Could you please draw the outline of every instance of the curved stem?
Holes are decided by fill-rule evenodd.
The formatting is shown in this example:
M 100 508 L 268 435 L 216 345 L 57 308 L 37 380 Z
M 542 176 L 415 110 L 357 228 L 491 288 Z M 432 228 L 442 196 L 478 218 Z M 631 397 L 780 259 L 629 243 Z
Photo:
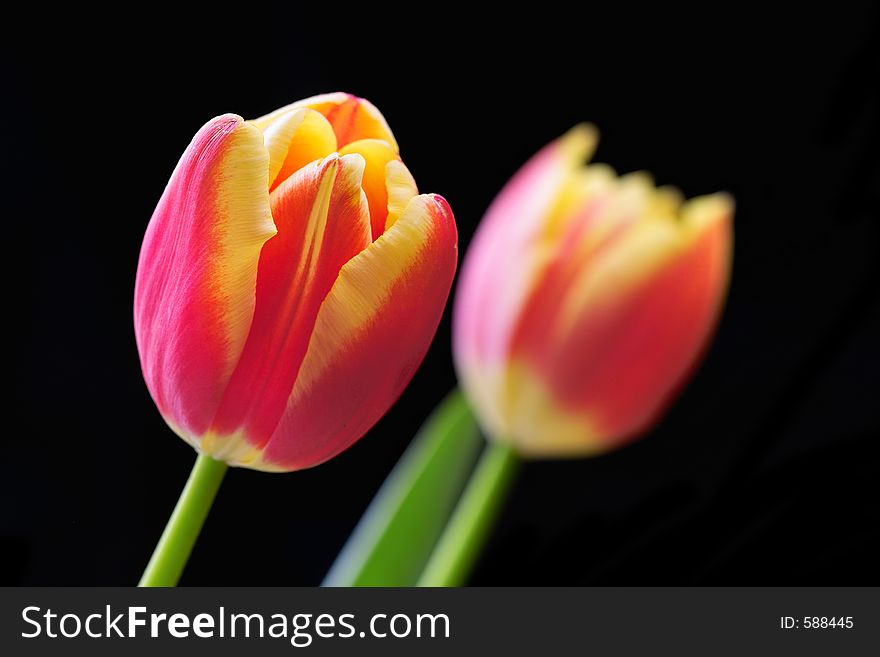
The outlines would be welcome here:
M 459 586 L 465 582 L 489 534 L 494 521 L 513 479 L 520 459 L 509 445 L 493 442 L 489 442 L 458 504 L 428 562 L 417 585 L 425 587 Z
M 208 456 L 200 454 L 197 458 L 192 471 L 182 493 L 139 583 L 139 587 L 167 587 L 176 586 L 207 516 L 228 467 L 226 463 L 215 460 Z

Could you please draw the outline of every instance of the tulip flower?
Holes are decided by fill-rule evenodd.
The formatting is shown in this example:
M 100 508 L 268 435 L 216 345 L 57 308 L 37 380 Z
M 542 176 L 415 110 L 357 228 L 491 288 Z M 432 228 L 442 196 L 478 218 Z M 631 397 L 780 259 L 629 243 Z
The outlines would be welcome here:
M 463 582 L 519 457 L 568 457 L 593 455 L 613 449 L 646 432 L 659 418 L 694 368 L 716 325 L 726 292 L 731 267 L 733 202 L 725 193 L 684 201 L 675 189 L 656 188 L 647 173 L 618 176 L 605 165 L 581 166 L 596 144 L 595 130 L 581 125 L 534 156 L 500 192 L 481 223 L 466 256 L 454 304 L 454 356 L 460 384 L 491 442 L 421 577 L 422 585 L 443 585 Z
M 617 177 L 607 165 L 579 166 L 595 144 L 595 132 L 583 125 L 538 153 L 503 189 L 486 214 L 466 256 L 454 305 L 454 353 L 459 380 L 491 438 L 510 443 L 519 454 L 540 457 L 591 455 L 612 449 L 646 431 L 659 417 L 694 366 L 716 324 L 728 283 L 732 242 L 732 200 L 721 193 L 684 202 L 673 188 L 655 188 L 647 173 Z
M 138 266 L 134 307 L 135 330 L 143 374 L 153 399 L 168 425 L 201 454 L 190 483 L 197 492 L 216 487 L 226 464 L 279 473 L 308 468 L 332 458 L 361 438 L 398 398 L 422 361 L 439 322 L 456 268 L 457 234 L 452 212 L 442 196 L 418 193 L 415 181 L 399 157 L 397 143 L 380 112 L 366 100 L 338 92 L 302 100 L 251 122 L 230 114 L 212 119 L 197 133 L 175 169 L 147 229 Z

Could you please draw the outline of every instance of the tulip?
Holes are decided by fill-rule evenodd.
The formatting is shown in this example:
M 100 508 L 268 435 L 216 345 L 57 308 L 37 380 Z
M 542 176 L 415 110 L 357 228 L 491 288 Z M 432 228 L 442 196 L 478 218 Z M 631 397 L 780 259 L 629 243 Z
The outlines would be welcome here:
M 380 112 L 369 101 L 337 92 L 302 100 L 251 122 L 229 113 L 209 121 L 195 136 L 174 171 L 146 231 L 138 265 L 134 305 L 135 331 L 143 374 L 153 400 L 168 425 L 204 457 L 231 465 L 281 473 L 311 467 L 332 458 L 361 438 L 399 397 L 423 358 L 439 323 L 457 264 L 457 234 L 452 212 L 442 196 L 418 193 L 414 179 L 400 159 L 397 143 Z
M 438 324 L 456 266 L 456 230 L 451 211 L 442 196 L 418 194 L 414 180 L 398 156 L 397 145 L 381 114 L 368 102 L 342 93 L 303 100 L 250 123 L 230 114 L 213 119 L 198 132 L 176 168 L 146 232 L 138 268 L 135 297 L 135 328 L 144 377 L 162 416 L 176 432 L 199 451 L 231 464 L 274 472 L 308 468 L 333 457 L 361 437 L 396 400 L 422 360 Z
M 684 201 L 674 188 L 656 188 L 646 172 L 619 177 L 606 165 L 582 166 L 598 140 L 592 126 L 579 126 L 535 155 L 497 196 L 481 223 L 466 256 L 454 302 L 453 333 L 454 357 L 460 384 L 490 442 L 420 579 L 421 585 L 449 585 L 464 582 L 520 457 L 567 457 L 595 455 L 618 447 L 647 431 L 659 418 L 694 368 L 718 321 L 731 271 L 733 201 L 723 193 Z
M 683 202 L 677 190 L 655 187 L 645 172 L 619 177 L 606 165 L 579 166 L 596 144 L 595 131 L 582 125 L 534 156 L 498 195 L 483 220 L 464 261 L 454 307 L 454 354 L 459 379 L 490 438 L 508 443 L 521 455 L 544 457 L 592 455 L 612 449 L 647 431 L 658 419 L 696 363 L 715 327 L 729 281 L 732 247 L 732 199 L 721 193 Z

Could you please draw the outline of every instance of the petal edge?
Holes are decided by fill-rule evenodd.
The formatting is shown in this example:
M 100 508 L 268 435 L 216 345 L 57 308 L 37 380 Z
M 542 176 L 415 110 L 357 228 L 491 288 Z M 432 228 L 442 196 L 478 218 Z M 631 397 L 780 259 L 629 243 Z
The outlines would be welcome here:
M 335 284 L 322 305 L 312 338 L 284 417 L 263 452 L 262 469 L 291 470 L 314 466 L 338 454 L 359 439 L 396 401 L 422 361 L 440 321 L 457 264 L 457 234 L 451 210 L 443 198 L 432 194 L 414 197 L 405 212 L 384 235 L 343 267 Z
M 181 436 L 192 442 L 205 432 L 245 342 L 253 315 L 257 265 L 262 246 L 276 231 L 269 207 L 268 184 L 268 155 L 260 131 L 235 115 L 222 115 L 207 123 L 195 136 L 174 171 L 147 228 L 139 259 L 134 302 L 135 332 L 145 380 L 162 415 Z

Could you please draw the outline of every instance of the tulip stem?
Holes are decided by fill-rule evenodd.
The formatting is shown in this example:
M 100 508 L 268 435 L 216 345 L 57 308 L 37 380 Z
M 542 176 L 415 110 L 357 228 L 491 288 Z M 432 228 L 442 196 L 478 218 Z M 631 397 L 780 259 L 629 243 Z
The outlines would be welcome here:
M 139 587 L 171 587 L 176 586 L 207 516 L 228 467 L 226 463 L 217 461 L 201 453 L 197 458 L 193 469 L 170 518 L 139 583 Z
M 477 426 L 476 419 L 462 393 L 454 388 L 434 411 L 422 427 L 371 503 L 327 575 L 321 586 L 345 587 L 388 586 L 398 587 L 415 585 L 454 509 L 485 444 Z
M 418 587 L 439 587 L 460 586 L 466 581 L 489 535 L 494 520 L 514 479 L 519 461 L 517 454 L 510 446 L 497 442 L 489 442 L 419 580 Z

